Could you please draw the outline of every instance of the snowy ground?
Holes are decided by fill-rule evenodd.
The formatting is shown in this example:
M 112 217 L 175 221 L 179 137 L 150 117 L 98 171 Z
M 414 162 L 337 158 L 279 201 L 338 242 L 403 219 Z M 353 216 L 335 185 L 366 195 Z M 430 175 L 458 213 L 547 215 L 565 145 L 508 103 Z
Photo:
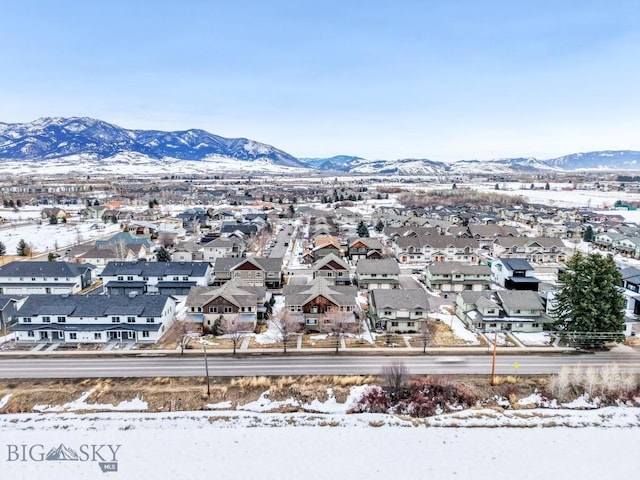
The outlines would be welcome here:
M 637 440 L 640 434 L 640 409 L 618 408 L 575 412 L 559 411 L 548 417 L 540 410 L 517 410 L 511 417 L 492 411 L 467 411 L 434 418 L 427 423 L 408 421 L 385 415 L 260 414 L 240 412 L 187 412 L 160 414 L 103 413 L 99 414 L 40 414 L 0 416 L 0 468 L 3 478 L 28 479 L 40 476 L 51 480 L 85 478 L 142 479 L 153 478 L 278 479 L 407 479 L 411 478 L 450 479 L 530 479 L 551 478 L 555 480 L 631 478 L 637 469 Z M 50 451 L 64 452 L 66 460 L 38 461 Z M 103 477 L 100 465 L 118 470 Z M 491 428 L 499 425 L 515 425 L 540 428 Z M 451 428 L 446 426 L 472 426 L 476 428 Z M 80 455 L 73 461 L 74 451 Z M 538 420 L 535 412 L 543 413 Z

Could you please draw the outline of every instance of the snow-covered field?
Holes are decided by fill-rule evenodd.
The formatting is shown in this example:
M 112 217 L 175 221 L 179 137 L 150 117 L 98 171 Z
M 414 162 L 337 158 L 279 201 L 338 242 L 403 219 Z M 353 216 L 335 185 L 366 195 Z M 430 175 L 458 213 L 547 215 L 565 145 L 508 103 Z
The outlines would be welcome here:
M 535 479 L 550 478 L 554 480 L 632 478 L 637 470 L 637 440 L 640 435 L 640 409 L 616 408 L 556 414 L 535 419 L 537 410 L 514 410 L 511 417 L 491 411 L 460 412 L 430 419 L 429 423 L 413 422 L 386 415 L 259 414 L 240 412 L 188 412 L 160 414 L 105 413 L 99 414 L 37 414 L 0 416 L 0 469 L 3 478 L 28 479 L 42 476 L 48 479 L 104 478 L 100 467 L 118 469 L 107 478 L 128 479 L 168 478 L 263 479 L 389 479 L 429 478 L 434 479 Z M 57 457 L 66 459 L 38 461 L 50 451 L 57 452 Z M 539 428 L 492 428 L 509 424 Z M 452 428 L 447 426 L 472 426 L 476 428 Z

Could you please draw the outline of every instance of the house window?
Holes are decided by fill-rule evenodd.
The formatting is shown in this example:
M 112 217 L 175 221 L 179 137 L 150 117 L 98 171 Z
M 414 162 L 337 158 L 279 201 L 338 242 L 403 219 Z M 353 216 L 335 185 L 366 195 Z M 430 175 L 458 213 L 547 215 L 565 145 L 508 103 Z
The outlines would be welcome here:
M 183 276 L 182 279 L 182 281 L 188 281 L 189 279 L 189 277 L 187 276 Z
M 57 319 L 57 323 L 66 323 L 66 317 L 62 316 L 58 316 Z
M 224 313 L 232 313 L 233 310 L 232 307 L 229 306 L 225 306 L 224 309 Z
M 134 277 L 132 276 L 127 276 L 127 281 L 133 281 L 134 279 Z
M 112 323 L 119 323 L 120 321 L 120 317 L 118 316 L 113 316 L 111 320 L 112 320 Z
M 390 316 L 392 315 L 392 311 L 384 311 L 383 314 L 385 316 Z
M 34 337 L 34 333 L 33 331 L 29 331 L 27 335 L 29 336 L 27 337 Z
M 496 328 L 497 326 L 497 324 L 495 323 L 490 323 L 489 326 L 489 328 Z
M 307 318 L 306 321 L 307 325 L 316 325 L 317 323 L 317 319 L 315 318 Z
M 50 323 L 50 318 L 49 316 L 45 316 L 42 318 L 42 322 L 45 323 Z
M 414 327 L 415 322 L 408 322 L 407 325 L 409 327 Z
M 149 338 L 149 332 L 147 331 L 143 331 L 142 334 L 143 338 Z
M 143 281 L 147 282 L 149 279 L 149 277 L 143 277 Z
M 173 281 L 179 281 L 179 276 L 174 276 L 173 279 Z
M 394 321 L 392 323 L 391 321 L 391 326 L 394 327 L 398 327 L 399 323 L 400 322 Z
M 212 306 L 211 308 L 210 306 L 210 310 L 209 308 L 210 313 L 218 313 L 218 307 L 216 306 Z
M 146 323 L 155 323 L 155 319 L 153 317 L 150 317 L 146 318 Z
M 532 328 L 538 328 L 539 326 L 539 324 L 537 323 L 533 323 L 532 326 Z
M 35 282 L 37 280 L 35 279 L 37 278 L 33 277 L 30 279 Z
M 94 339 L 96 340 L 100 340 L 102 338 L 102 334 L 100 332 L 96 332 L 95 334 L 94 332 Z
M 255 273 L 255 277 L 257 278 L 261 278 L 262 276 L 262 272 L 260 271 L 256 271 Z
M 76 340 L 77 338 L 77 333 L 73 332 L 72 331 L 69 335 L 69 339 L 72 340 Z
M 118 276 L 117 279 L 119 281 L 123 281 L 124 279 L 124 277 L 122 276 Z
M 133 317 L 129 316 L 128 318 L 127 316 L 127 323 L 135 323 L 135 317 Z

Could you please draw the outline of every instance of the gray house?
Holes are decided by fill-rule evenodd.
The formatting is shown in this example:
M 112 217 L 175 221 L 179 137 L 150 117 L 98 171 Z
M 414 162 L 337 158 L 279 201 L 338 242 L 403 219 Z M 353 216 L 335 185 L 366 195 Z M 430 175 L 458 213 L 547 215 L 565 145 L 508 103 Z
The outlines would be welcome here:
M 372 290 L 373 289 L 391 289 L 399 287 L 399 280 L 400 270 L 398 262 L 391 257 L 386 259 L 363 259 L 359 260 L 356 269 L 356 281 L 359 288 Z
M 0 295 L 62 294 L 70 294 L 77 293 L 92 284 L 94 266 L 87 264 L 80 264 L 65 262 L 33 261 L 15 261 L 0 267 Z
M 411 333 L 419 331 L 428 318 L 429 306 L 427 294 L 423 289 L 374 289 L 369 292 L 369 315 L 374 326 L 393 333 Z

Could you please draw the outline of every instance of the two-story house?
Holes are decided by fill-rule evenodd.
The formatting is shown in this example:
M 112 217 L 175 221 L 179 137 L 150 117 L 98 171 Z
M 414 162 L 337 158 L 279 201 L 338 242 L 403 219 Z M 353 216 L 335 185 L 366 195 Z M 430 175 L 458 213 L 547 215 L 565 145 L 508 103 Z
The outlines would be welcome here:
M 457 292 L 465 290 L 469 290 L 480 291 L 489 289 L 491 274 L 491 268 L 487 265 L 475 265 L 459 262 L 436 262 L 429 264 L 423 273 L 423 280 L 426 286 L 432 290 L 438 290 L 444 292 Z
M 427 293 L 422 289 L 375 289 L 369 291 L 369 314 L 375 327 L 383 329 L 388 332 L 401 333 L 413 333 L 421 330 L 428 317 L 429 305 Z
M 175 301 L 172 296 L 160 295 L 68 295 L 64 295 L 30 295 L 18 310 L 17 314 L 18 322 L 11 327 L 16 334 L 18 341 L 84 343 L 105 343 L 110 341 L 149 343 L 157 342 L 175 318 Z
M 238 238 L 228 237 L 220 237 L 204 244 L 202 247 L 204 261 L 211 262 L 213 263 L 217 258 L 241 258 L 245 251 L 245 245 L 244 241 Z
M 234 258 L 220 258 L 216 259 L 213 267 L 213 286 L 219 286 L 234 278 L 239 278 L 243 280 L 245 284 L 253 286 L 263 286 L 269 289 L 278 289 L 282 288 L 283 281 L 282 268 L 283 258 L 278 258 L 249 257 L 240 259 Z
M 393 289 L 399 287 L 399 280 L 400 270 L 398 262 L 392 258 L 384 259 L 361 259 L 356 266 L 355 278 L 357 286 L 362 289 Z
M 383 246 L 379 239 L 367 237 L 358 238 L 350 242 L 348 246 L 348 257 L 354 265 L 361 259 L 378 259 L 382 258 Z
M 523 258 L 528 261 L 536 263 L 563 263 L 570 252 L 570 248 L 566 247 L 561 238 L 551 237 L 499 237 L 494 242 L 492 246 L 492 255 L 497 258 Z
M 323 331 L 325 324 L 331 322 L 334 315 L 341 315 L 344 322 L 355 325 L 357 320 L 357 306 L 356 302 L 357 288 L 352 286 L 336 285 L 324 278 L 316 278 L 311 283 L 304 285 L 288 285 L 284 286 L 285 308 L 290 318 L 304 326 L 305 331 Z
M 201 323 L 208 329 L 214 330 L 221 322 L 230 321 L 236 324 L 244 331 L 254 331 L 258 322 L 265 319 L 268 311 L 267 304 L 271 297 L 264 286 L 250 286 L 246 284 L 239 278 L 235 278 L 218 287 L 193 287 L 185 301 L 189 319 L 197 323 Z
M 489 290 L 481 292 L 464 291 L 456 296 L 456 315 L 471 328 L 487 331 L 501 330 L 519 332 L 541 332 L 545 324 L 553 322 L 552 318 L 546 314 L 542 301 L 537 292 L 526 290 L 502 290 L 496 291 Z
M 209 286 L 213 280 L 213 271 L 209 262 L 158 262 L 134 261 L 132 262 L 109 262 L 105 267 L 100 276 L 103 281 L 103 288 L 105 292 L 114 295 L 136 292 L 142 294 L 188 295 L 191 286 Z
M 63 294 L 67 293 L 71 294 L 79 292 L 93 283 L 93 275 L 94 267 L 90 265 L 83 265 L 75 263 L 63 262 L 33 261 L 15 261 L 0 267 L 0 295 Z
M 330 254 L 325 256 L 313 264 L 312 268 L 313 272 L 313 278 L 325 278 L 336 284 L 349 285 L 351 284 L 351 271 L 349 266 L 345 261 L 333 254 Z
M 540 280 L 535 277 L 535 271 L 532 265 L 526 260 L 522 258 L 499 258 L 491 261 L 491 280 L 496 284 L 510 290 L 528 290 L 537 291 L 539 286 Z

